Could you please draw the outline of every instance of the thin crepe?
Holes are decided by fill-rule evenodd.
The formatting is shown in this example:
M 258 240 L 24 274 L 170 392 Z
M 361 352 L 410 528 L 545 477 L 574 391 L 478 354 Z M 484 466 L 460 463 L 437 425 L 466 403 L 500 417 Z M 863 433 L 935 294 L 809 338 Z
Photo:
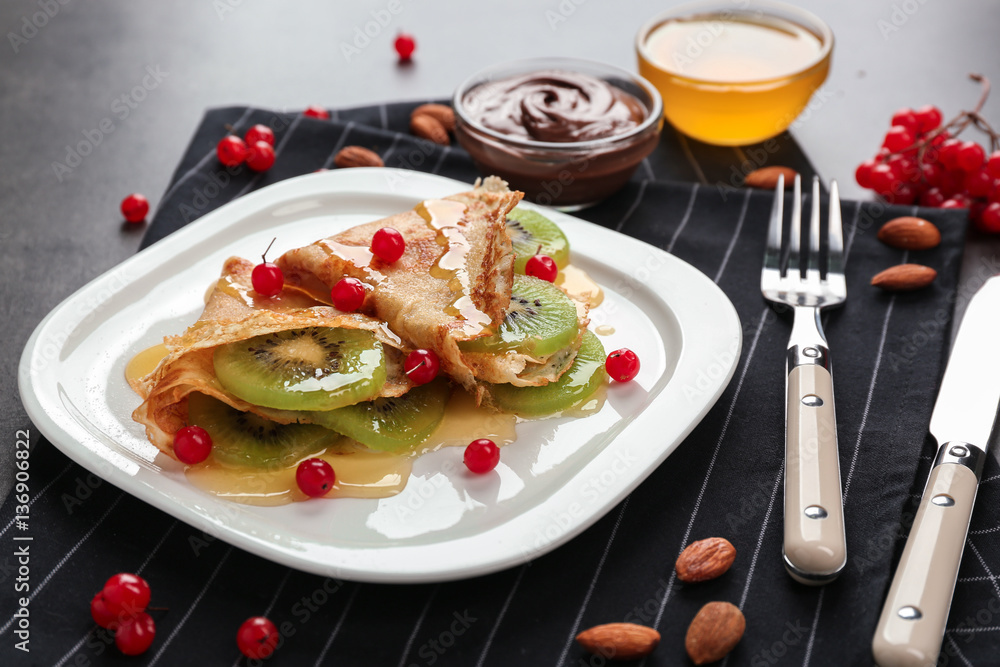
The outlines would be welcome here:
M 214 397 L 239 410 L 252 412 L 281 423 L 296 422 L 294 414 L 257 407 L 234 396 L 224 389 L 215 376 L 213 358 L 215 347 L 260 335 L 310 327 L 333 327 L 370 330 L 381 343 L 386 356 L 388 379 L 381 396 L 401 396 L 412 386 L 402 369 L 404 344 L 380 322 L 359 313 L 345 313 L 319 303 L 307 294 L 289 289 L 274 297 L 259 297 L 252 290 L 251 274 L 255 264 L 247 260 L 235 257 L 228 260 L 200 318 L 180 336 L 167 337 L 164 341 L 168 353 L 151 373 L 131 383 L 133 388 L 145 400 L 133 413 L 133 419 L 145 426 L 149 441 L 172 457 L 174 434 L 186 425 L 188 416 L 187 396 L 195 391 Z

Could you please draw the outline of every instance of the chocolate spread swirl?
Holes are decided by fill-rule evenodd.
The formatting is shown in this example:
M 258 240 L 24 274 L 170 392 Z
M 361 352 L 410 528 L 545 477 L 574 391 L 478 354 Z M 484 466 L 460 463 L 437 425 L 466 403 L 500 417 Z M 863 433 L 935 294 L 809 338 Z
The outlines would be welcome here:
M 545 70 L 480 85 L 468 93 L 463 102 L 470 116 L 483 126 L 506 135 L 544 142 L 576 142 L 605 138 L 624 133 L 642 123 L 645 117 L 645 108 L 635 97 L 603 81 L 587 75 L 559 70 Z

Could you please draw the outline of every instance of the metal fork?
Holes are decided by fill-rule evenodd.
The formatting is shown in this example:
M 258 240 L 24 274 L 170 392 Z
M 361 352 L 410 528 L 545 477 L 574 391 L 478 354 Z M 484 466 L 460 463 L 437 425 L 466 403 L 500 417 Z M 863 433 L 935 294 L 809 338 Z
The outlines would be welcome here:
M 846 285 L 843 267 L 843 231 L 837 183 L 833 180 L 830 189 L 826 272 L 821 272 L 820 254 L 820 186 L 818 178 L 813 177 L 807 251 L 801 229 L 802 198 L 800 177 L 795 175 L 787 265 L 782 263 L 784 200 L 784 177 L 779 177 L 771 213 L 761 284 L 764 297 L 775 305 L 791 306 L 794 317 L 786 358 L 786 398 L 783 555 L 787 571 L 796 580 L 809 585 L 821 585 L 834 580 L 846 564 L 846 546 L 830 353 L 820 319 L 821 309 L 842 304 L 846 297 Z M 803 272 L 799 260 L 807 254 L 806 268 Z

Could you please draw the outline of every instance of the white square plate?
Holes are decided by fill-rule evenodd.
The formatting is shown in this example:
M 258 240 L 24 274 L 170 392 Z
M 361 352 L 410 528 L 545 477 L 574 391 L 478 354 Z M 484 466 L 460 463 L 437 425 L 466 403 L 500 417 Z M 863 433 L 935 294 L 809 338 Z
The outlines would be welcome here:
M 474 476 L 464 470 L 461 448 L 449 448 L 418 458 L 405 491 L 393 498 L 316 500 L 277 507 L 244 506 L 211 496 L 188 483 L 181 464 L 159 453 L 129 416 L 140 401 L 124 379 L 124 367 L 135 353 L 185 329 L 201 313 L 205 289 L 216 280 L 224 260 L 231 255 L 255 257 L 276 237 L 271 257 L 358 224 L 412 208 L 419 201 L 468 190 L 468 184 L 420 173 L 385 169 L 351 169 L 305 175 L 264 188 L 213 211 L 100 276 L 59 305 L 39 325 L 26 345 L 19 367 L 19 388 L 28 414 L 46 437 L 74 461 L 137 497 L 199 529 L 260 556 L 315 574 L 370 582 L 422 582 L 458 579 L 496 571 L 541 555 L 576 536 L 618 503 L 667 457 L 708 412 L 731 379 L 741 348 L 741 326 L 732 304 L 713 282 L 689 265 L 646 243 L 555 211 L 544 211 L 564 230 L 571 243 L 572 261 L 604 287 L 605 302 L 592 312 L 592 328 L 605 323 L 616 331 L 601 338 L 607 351 L 628 346 L 641 358 L 641 370 L 634 382 L 611 386 L 602 410 L 584 419 L 560 418 L 517 424 L 518 441 L 504 448 L 501 463 L 491 475 Z

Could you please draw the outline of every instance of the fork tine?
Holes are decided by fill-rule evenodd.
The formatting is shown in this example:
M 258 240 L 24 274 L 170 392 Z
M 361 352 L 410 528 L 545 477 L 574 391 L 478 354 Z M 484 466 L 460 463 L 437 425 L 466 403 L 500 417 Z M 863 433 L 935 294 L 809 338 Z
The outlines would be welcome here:
M 820 184 L 818 176 L 814 176 L 812 180 L 811 211 L 810 215 L 809 236 L 809 252 L 807 264 L 807 271 L 811 279 L 813 272 L 818 280 L 820 267 L 819 261 L 820 249 Z
M 789 257 L 788 266 L 789 272 L 794 271 L 796 280 L 801 278 L 800 258 L 801 244 L 801 177 L 796 173 L 793 188 L 793 194 L 789 248 Z
M 764 262 L 764 268 L 781 270 L 782 231 L 784 192 L 784 175 L 779 175 L 770 215 Z
M 844 249 L 843 226 L 839 193 L 839 188 L 836 180 L 832 180 L 830 186 L 829 219 L 829 238 L 828 275 L 832 273 L 843 273 L 843 255 Z

